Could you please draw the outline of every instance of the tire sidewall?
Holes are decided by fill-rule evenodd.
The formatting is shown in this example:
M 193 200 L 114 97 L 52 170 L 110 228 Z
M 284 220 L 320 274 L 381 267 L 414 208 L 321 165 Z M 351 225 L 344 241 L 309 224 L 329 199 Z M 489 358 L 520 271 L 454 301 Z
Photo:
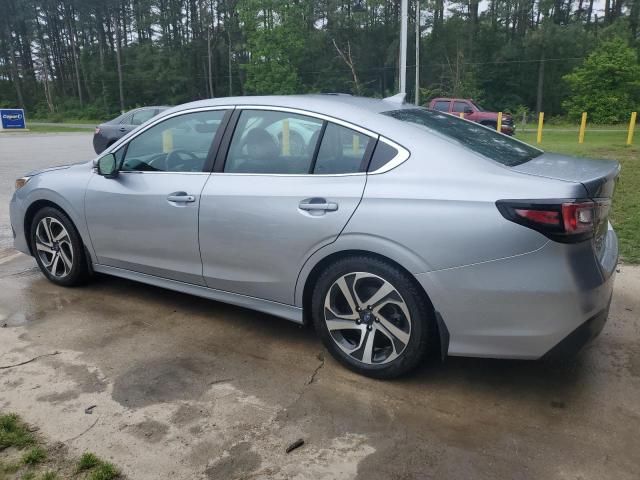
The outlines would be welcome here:
M 338 361 L 350 369 L 364 375 L 376 378 L 391 378 L 404 374 L 418 365 L 426 353 L 432 323 L 430 318 L 429 311 L 419 293 L 415 284 L 404 272 L 390 264 L 376 258 L 366 257 L 353 257 L 340 260 L 330 266 L 321 274 L 316 283 L 312 296 L 312 315 L 314 327 L 326 347 Z M 335 342 L 328 329 L 324 318 L 324 305 L 325 297 L 329 289 L 338 278 L 346 274 L 355 272 L 366 272 L 379 276 L 393 285 L 403 298 L 411 316 L 411 334 L 409 342 L 400 356 L 392 361 L 381 365 L 368 365 L 354 359 L 340 349 Z
M 85 280 L 87 272 L 86 260 L 83 243 L 72 221 L 61 211 L 53 207 L 45 207 L 36 213 L 31 223 L 30 234 L 30 239 L 33 253 L 37 263 L 42 273 L 53 283 L 63 286 L 73 286 L 78 284 Z M 70 238 L 73 250 L 73 261 L 71 271 L 67 276 L 63 278 L 55 277 L 45 268 L 35 247 L 37 225 L 44 217 L 51 217 L 56 219 L 64 226 L 68 233 Z

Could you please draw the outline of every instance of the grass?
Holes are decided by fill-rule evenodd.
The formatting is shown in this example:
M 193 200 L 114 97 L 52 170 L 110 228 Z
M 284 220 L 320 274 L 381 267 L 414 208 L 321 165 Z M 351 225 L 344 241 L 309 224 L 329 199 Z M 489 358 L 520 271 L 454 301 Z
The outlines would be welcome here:
M 27 122 L 53 123 L 66 124 L 78 124 L 97 125 L 107 120 L 91 119 L 80 119 L 66 118 L 60 121 L 58 118 L 34 118 L 28 117 Z M 114 113 L 114 117 L 116 116 Z
M 95 454 L 89 452 L 85 452 L 80 458 L 77 463 L 77 471 L 83 471 L 91 469 L 99 465 L 101 461 Z
M 578 144 L 577 126 L 574 132 L 551 128 L 544 128 L 541 148 L 547 151 L 592 158 L 617 160 L 622 164 L 622 170 L 614 197 L 611 220 L 616 229 L 619 240 L 621 257 L 627 263 L 640 264 L 640 131 L 636 132 L 634 141 L 635 145 L 629 146 L 625 145 L 627 134 L 625 129 L 620 129 L 616 131 L 601 131 L 587 128 L 584 144 Z M 534 145 L 536 141 L 536 131 L 518 133 L 516 138 Z
M 47 456 L 46 451 L 42 447 L 36 446 L 24 454 L 22 458 L 22 462 L 26 465 L 32 465 L 30 466 L 36 465 L 44 461 Z
M 27 124 L 27 130 L 29 131 L 19 130 L 3 131 L 0 136 L 5 135 L 27 135 L 30 133 L 63 133 L 74 132 L 93 133 L 93 130 L 88 128 L 83 128 L 62 126 L 52 125 L 39 125 Z
M 87 477 L 87 480 L 112 480 L 119 477 L 120 473 L 116 467 L 112 464 L 101 460 L 93 453 L 88 452 L 83 454 L 77 463 L 77 472 L 90 471 Z
M 35 439 L 33 434 L 28 431 L 26 426 L 19 419 L 15 414 L 7 414 L 5 415 L 0 415 L 0 451 L 10 447 L 22 448 L 35 444 Z
M 60 478 L 83 480 L 114 480 L 122 478 L 119 469 L 111 463 L 105 461 L 89 451 L 76 460 L 66 457 L 63 450 L 57 449 L 47 449 L 43 441 L 32 434 L 18 416 L 11 414 L 0 414 L 0 480 L 56 480 Z

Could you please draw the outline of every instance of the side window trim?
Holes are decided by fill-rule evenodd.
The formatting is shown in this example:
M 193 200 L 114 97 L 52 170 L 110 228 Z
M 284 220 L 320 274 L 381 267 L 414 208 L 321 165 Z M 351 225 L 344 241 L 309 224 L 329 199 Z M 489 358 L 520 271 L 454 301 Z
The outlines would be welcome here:
M 224 134 L 221 138 L 221 143 L 214 160 L 213 168 L 212 172 L 217 173 L 224 173 L 224 169 L 228 152 L 230 147 L 231 142 L 237 126 L 241 111 L 242 110 L 235 107 L 228 121 Z
M 360 167 L 360 171 L 364 172 L 368 172 L 373 156 L 376 147 L 380 141 L 380 135 L 376 138 L 371 138 L 368 145 Z
M 261 175 L 271 176 L 276 175 L 280 176 L 283 175 L 298 176 L 303 175 L 330 176 L 363 175 L 367 175 L 367 168 L 373 155 L 375 145 L 380 137 L 377 133 L 350 123 L 326 115 L 295 108 L 260 105 L 235 105 L 232 115 L 228 123 L 214 162 L 212 173 L 216 173 L 228 175 Z M 243 110 L 252 110 L 273 111 L 289 113 L 306 116 L 317 119 L 323 120 L 323 125 L 314 152 L 310 173 L 302 174 L 240 173 L 223 172 L 224 170 L 232 139 L 239 121 L 239 117 Z M 322 139 L 328 123 L 332 123 L 355 131 L 369 137 L 365 153 L 358 172 L 341 174 L 313 174 L 315 167 Z
M 322 142 L 328 123 L 326 120 L 324 120 L 314 148 L 314 151 L 308 174 L 313 175 L 316 165 L 318 156 Z
M 229 108 L 225 113 L 221 122 L 221 124 L 218 128 L 212 142 L 203 167 L 203 172 L 210 173 L 213 169 L 217 155 L 221 148 L 221 144 L 232 116 L 234 112 L 234 108 Z

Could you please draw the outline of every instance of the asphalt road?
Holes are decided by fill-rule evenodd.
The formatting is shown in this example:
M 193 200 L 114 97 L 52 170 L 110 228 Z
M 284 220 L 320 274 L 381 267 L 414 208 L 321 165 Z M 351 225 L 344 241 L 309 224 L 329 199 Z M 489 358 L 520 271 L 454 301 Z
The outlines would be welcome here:
M 0 221 L 4 251 L 0 249 L 0 326 L 0 367 L 51 354 L 24 365 L 0 370 L 0 411 L 16 411 L 51 440 L 63 442 L 74 456 L 89 450 L 118 464 L 131 479 L 385 479 L 583 479 L 637 479 L 640 471 L 640 268 L 623 266 L 617 280 L 610 318 L 602 335 L 575 359 L 552 363 L 450 358 L 443 365 L 431 363 L 407 378 L 389 382 L 375 381 L 347 372 L 326 354 L 313 332 L 263 314 L 113 278 L 99 277 L 86 287 L 69 289 L 54 286 L 39 274 L 31 257 L 16 254 L 7 245 L 7 206 L 14 178 L 32 169 L 91 157 L 90 134 L 0 137 Z M 286 455 L 285 447 L 300 437 L 306 444 Z M 97 405 L 90 416 L 83 411 L 89 405 Z

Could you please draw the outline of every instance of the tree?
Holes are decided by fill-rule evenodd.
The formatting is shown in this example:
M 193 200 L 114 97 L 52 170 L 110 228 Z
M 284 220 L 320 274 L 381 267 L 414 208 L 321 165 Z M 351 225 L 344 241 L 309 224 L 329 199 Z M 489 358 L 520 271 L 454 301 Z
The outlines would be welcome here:
M 571 96 L 562 104 L 567 110 L 570 117 L 577 119 L 584 111 L 588 112 L 590 120 L 595 123 L 615 123 L 624 121 L 628 117 L 629 112 L 637 108 L 640 90 L 640 66 L 637 60 L 637 54 L 626 43 L 623 39 L 617 38 L 603 42 L 579 67 L 563 78 L 570 86 Z

